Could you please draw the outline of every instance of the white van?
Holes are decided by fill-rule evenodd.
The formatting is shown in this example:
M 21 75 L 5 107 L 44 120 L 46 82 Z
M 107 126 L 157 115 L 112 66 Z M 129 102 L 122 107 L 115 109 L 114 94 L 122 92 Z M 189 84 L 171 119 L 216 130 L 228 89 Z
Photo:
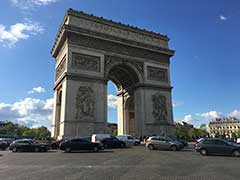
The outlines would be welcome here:
M 115 137 L 124 142 L 125 142 L 126 146 L 127 147 L 131 147 L 134 143 L 134 138 L 130 135 L 124 134 L 126 135 L 119 135 Z
M 94 142 L 99 142 L 106 138 L 109 138 L 113 136 L 110 134 L 93 134 L 91 138 L 91 141 Z

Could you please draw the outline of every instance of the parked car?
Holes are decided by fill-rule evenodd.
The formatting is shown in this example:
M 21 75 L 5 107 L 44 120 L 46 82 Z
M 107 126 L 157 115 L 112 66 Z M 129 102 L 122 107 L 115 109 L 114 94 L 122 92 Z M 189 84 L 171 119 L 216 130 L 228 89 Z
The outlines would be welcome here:
M 135 137 L 134 140 L 133 144 L 136 146 L 141 144 L 141 140 L 140 139 Z
M 49 149 L 47 145 L 45 144 L 41 144 L 35 143 L 31 140 L 27 139 L 20 139 L 22 140 L 17 140 L 12 142 L 9 147 L 9 151 L 10 150 L 13 152 L 25 151 L 26 152 L 45 152 Z
M 0 149 L 3 150 L 7 149 L 8 147 L 8 143 L 5 141 L 0 141 Z
M 183 144 L 177 141 L 174 141 L 164 136 L 151 136 L 153 137 L 149 137 L 146 142 L 146 147 L 151 150 L 158 149 L 166 150 L 170 150 L 175 151 L 180 150 L 184 148 Z
M 120 135 L 116 136 L 117 140 L 118 138 L 119 140 L 124 142 L 126 146 L 127 147 L 131 147 L 134 143 L 134 138 L 130 135 Z
M 103 150 L 104 148 L 102 144 L 100 143 L 95 143 L 83 138 L 79 138 L 77 139 L 67 140 L 60 143 L 59 148 L 61 150 L 62 150 L 66 152 L 76 151 L 85 150 L 90 150 L 96 152 L 100 151 L 98 150 Z
M 63 139 L 61 140 L 56 140 L 51 142 L 50 147 L 52 149 L 59 149 L 59 147 L 61 143 L 62 142 L 66 140 Z
M 198 153 L 199 151 L 201 155 L 215 154 L 218 155 L 231 155 L 235 156 L 240 157 L 240 145 L 230 142 L 227 141 L 219 138 L 206 138 L 204 139 L 198 143 L 195 144 L 195 149 Z
M 14 138 L 7 137 L 5 138 L 0 138 L 0 142 L 1 141 L 7 142 L 8 146 L 16 139 Z
M 106 138 L 101 141 L 105 149 L 110 148 L 125 148 L 126 146 L 125 142 L 118 139 L 119 138 L 113 137 L 109 137 L 111 138 Z
M 184 139 L 175 137 L 176 136 L 166 136 L 170 139 L 168 140 L 177 141 L 183 144 L 184 147 L 188 146 L 188 141 Z
M 91 141 L 94 142 L 101 142 L 103 139 L 113 137 L 111 134 L 93 134 L 91 138 Z

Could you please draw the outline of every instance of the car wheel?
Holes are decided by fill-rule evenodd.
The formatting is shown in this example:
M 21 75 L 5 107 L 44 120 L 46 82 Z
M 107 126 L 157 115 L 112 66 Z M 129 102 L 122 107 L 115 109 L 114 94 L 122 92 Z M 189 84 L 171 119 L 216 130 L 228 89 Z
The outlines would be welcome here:
M 71 151 L 71 149 L 72 148 L 69 147 L 65 148 L 65 152 L 68 153 L 72 152 Z
M 200 154 L 204 156 L 206 156 L 208 153 L 206 149 L 200 149 Z
M 93 152 L 98 152 L 99 151 L 98 147 L 94 147 L 93 150 Z
M 238 150 L 234 150 L 233 153 L 234 156 L 236 157 L 240 157 L 240 151 Z
M 172 151 L 176 151 L 177 150 L 177 146 L 174 145 L 170 147 L 171 152 Z
M 104 149 L 107 149 L 108 147 L 108 145 L 106 144 L 104 144 Z
M 126 146 L 125 143 L 121 143 L 120 147 L 123 148 L 127 147 Z
M 41 150 L 37 147 L 35 147 L 34 151 L 37 152 L 39 152 Z
M 41 152 L 47 152 L 47 150 L 48 149 L 45 148 L 41 149 Z
M 149 151 L 150 150 L 154 150 L 156 148 L 151 144 L 149 145 L 148 146 Z
M 15 147 L 13 147 L 12 152 L 17 152 L 19 150 Z

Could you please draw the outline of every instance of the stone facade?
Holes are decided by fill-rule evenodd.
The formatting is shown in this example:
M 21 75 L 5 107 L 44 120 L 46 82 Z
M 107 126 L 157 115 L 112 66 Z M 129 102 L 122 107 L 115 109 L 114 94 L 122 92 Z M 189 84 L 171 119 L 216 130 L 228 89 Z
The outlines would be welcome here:
M 118 134 L 124 134 L 129 133 L 133 135 L 168 134 L 173 133 L 173 121 L 170 72 L 169 65 L 171 56 L 175 53 L 167 47 L 169 39 L 165 36 L 152 32 L 117 23 L 80 12 L 69 9 L 66 14 L 60 28 L 52 51 L 52 55 L 56 60 L 56 77 L 54 85 L 54 105 L 52 127 L 52 137 L 60 139 L 84 136 L 88 136 L 94 133 L 105 133 L 107 129 L 107 84 L 108 80 L 112 80 L 118 88 Z
M 240 120 L 235 118 L 218 118 L 216 119 L 215 119 L 210 122 L 209 123 L 209 128 L 210 136 L 214 137 L 219 136 L 224 136 L 228 138 L 232 138 L 234 133 L 235 135 L 240 134 Z

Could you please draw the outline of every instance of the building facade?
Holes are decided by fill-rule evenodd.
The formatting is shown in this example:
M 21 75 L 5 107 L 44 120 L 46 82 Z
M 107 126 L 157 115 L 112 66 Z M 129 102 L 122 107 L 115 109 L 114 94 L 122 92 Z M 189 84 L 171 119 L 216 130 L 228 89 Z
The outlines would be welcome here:
M 193 125 L 188 123 L 184 121 L 175 121 L 175 127 L 178 128 L 179 128 L 187 132 L 188 131 L 193 128 L 195 127 Z
M 209 126 L 209 130 L 210 134 L 211 137 L 224 136 L 228 138 L 232 138 L 234 135 L 234 134 L 236 135 L 240 133 L 240 119 L 238 119 L 230 117 L 231 118 L 217 118 L 211 121 L 208 126 Z

